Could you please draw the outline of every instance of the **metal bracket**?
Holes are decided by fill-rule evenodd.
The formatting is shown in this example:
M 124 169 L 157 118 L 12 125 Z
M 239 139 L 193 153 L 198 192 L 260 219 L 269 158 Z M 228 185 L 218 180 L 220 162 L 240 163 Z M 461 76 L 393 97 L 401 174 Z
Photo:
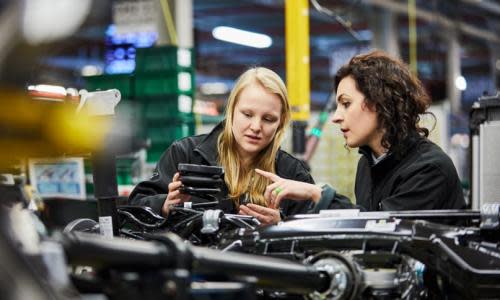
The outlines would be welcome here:
M 480 228 L 489 230 L 496 229 L 500 229 L 500 203 L 486 203 L 488 204 L 483 204 L 481 208 L 481 221 Z
M 219 226 L 220 218 L 223 214 L 222 210 L 206 210 L 203 214 L 202 220 L 203 222 L 203 226 L 201 230 L 201 233 L 206 234 L 211 234 L 216 232 L 219 230 Z

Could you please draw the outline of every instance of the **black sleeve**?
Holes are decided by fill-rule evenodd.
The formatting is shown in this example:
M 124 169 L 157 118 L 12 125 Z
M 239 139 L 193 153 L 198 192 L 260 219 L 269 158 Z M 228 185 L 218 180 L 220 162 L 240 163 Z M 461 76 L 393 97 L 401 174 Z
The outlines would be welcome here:
M 372 198 L 372 187 L 371 172 L 368 160 L 367 160 L 363 154 L 359 159 L 356 171 L 354 186 L 356 205 L 363 207 L 368 211 L 375 210 L 371 208 Z
M 399 176 L 398 180 L 390 197 L 385 198 L 381 202 L 381 210 L 387 211 L 402 210 L 425 210 L 447 208 L 442 205 L 445 200 L 449 191 L 456 188 L 449 185 L 448 175 L 443 173 L 440 168 L 433 164 L 422 164 L 407 170 Z
M 359 209 L 362 211 L 366 210 L 363 207 L 355 205 L 351 202 L 349 198 L 343 195 L 336 192 L 336 190 L 332 188 L 329 184 L 324 184 L 322 188 L 321 198 L 316 205 L 310 209 L 309 213 L 318 213 L 322 210 L 329 209 Z
M 174 175 L 177 171 L 177 165 L 181 162 L 187 162 L 187 156 L 182 147 L 175 141 L 162 155 L 151 178 L 150 179 L 139 183 L 134 189 L 130 195 L 128 201 L 130 205 L 145 206 L 151 207 L 156 213 L 161 214 L 161 209 L 168 193 L 168 184 L 171 182 Z
M 296 201 L 288 199 L 284 199 L 280 205 L 281 210 L 284 216 L 289 216 L 297 214 L 305 214 L 314 207 L 314 202 L 310 200 L 304 201 Z M 297 160 L 295 171 L 289 178 L 286 176 L 282 176 L 285 178 L 308 183 L 313 184 L 315 183 L 312 177 L 306 167 L 302 162 Z

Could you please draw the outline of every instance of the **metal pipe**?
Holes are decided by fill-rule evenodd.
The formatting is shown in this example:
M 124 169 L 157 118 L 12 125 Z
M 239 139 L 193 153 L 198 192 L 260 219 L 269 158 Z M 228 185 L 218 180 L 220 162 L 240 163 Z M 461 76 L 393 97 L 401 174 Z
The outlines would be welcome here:
M 416 11 L 416 17 L 430 23 L 436 23 L 446 28 L 459 30 L 465 34 L 496 43 L 500 43 L 500 37 L 497 33 L 472 26 L 462 22 L 453 20 L 442 15 L 417 8 Z M 407 4 L 384 0 L 365 0 L 364 3 L 369 4 L 387 9 L 404 15 L 408 13 L 407 8 Z
M 233 253 L 216 251 L 216 250 L 198 247 L 192 247 L 193 258 L 194 264 L 193 263 L 194 270 L 202 273 L 207 272 L 231 275 L 250 276 L 258 278 L 257 285 L 263 287 L 268 287 L 279 290 L 300 293 L 311 293 L 316 291 L 321 292 L 327 290 L 330 285 L 331 279 L 323 272 L 312 266 L 307 266 L 291 261 L 280 259 L 247 254 Z
M 486 0 L 479 0 L 481 1 L 475 0 L 462 0 L 462 2 L 468 3 L 468 4 L 477 6 L 478 7 L 487 11 L 495 14 L 500 15 L 500 5 L 497 4 L 493 2 Z
M 70 263 L 90 266 L 105 267 L 127 267 L 135 269 L 142 269 L 146 268 L 151 269 L 172 268 L 177 265 L 176 258 L 173 254 L 172 249 L 160 243 L 118 238 L 109 239 L 99 235 L 78 232 L 70 233 L 64 235 L 61 242 Z

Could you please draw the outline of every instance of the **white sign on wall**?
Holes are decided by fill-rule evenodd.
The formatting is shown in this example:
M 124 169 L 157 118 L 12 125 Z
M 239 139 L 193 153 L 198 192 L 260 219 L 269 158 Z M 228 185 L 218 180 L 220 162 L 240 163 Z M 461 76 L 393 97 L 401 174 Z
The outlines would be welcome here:
M 131 1 L 114 1 L 112 12 L 113 16 L 113 22 L 116 27 L 116 33 L 121 34 L 137 32 L 145 32 L 156 31 L 155 15 L 157 15 L 155 3 L 151 0 L 135 0 Z

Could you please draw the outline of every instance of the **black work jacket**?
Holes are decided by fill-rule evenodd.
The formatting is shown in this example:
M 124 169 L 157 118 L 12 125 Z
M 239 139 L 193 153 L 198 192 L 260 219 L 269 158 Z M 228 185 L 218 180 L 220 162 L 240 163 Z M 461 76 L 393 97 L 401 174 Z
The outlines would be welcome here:
M 441 148 L 426 138 L 415 135 L 405 141 L 405 149 L 399 157 L 391 153 L 374 166 L 371 149 L 367 147 L 361 147 L 359 152 L 363 154 L 358 163 L 355 185 L 356 203 L 369 211 L 419 210 L 442 209 L 461 209 L 465 207 L 465 201 L 460 181 L 454 165 L 448 155 L 443 152 Z
M 162 155 L 153 175 L 149 180 L 139 183 L 134 189 L 129 197 L 129 204 L 151 207 L 154 211 L 160 214 L 164 202 L 168 193 L 168 186 L 177 170 L 178 163 L 184 163 L 217 166 L 218 162 L 217 139 L 223 128 L 222 122 L 220 123 L 208 134 L 188 137 L 175 141 Z M 277 154 L 275 166 L 277 175 L 283 178 L 310 183 L 314 183 L 313 179 L 307 170 L 304 163 L 283 150 L 279 150 Z M 281 212 L 286 216 L 303 213 L 305 213 L 312 205 L 311 201 L 294 201 L 286 199 L 280 203 Z M 231 204 L 228 208 L 227 204 L 221 208 L 227 212 L 236 213 L 236 208 Z M 227 198 L 228 190 L 224 183 L 223 192 L 216 198 L 221 199 Z M 193 202 L 202 201 L 195 197 L 191 197 Z

